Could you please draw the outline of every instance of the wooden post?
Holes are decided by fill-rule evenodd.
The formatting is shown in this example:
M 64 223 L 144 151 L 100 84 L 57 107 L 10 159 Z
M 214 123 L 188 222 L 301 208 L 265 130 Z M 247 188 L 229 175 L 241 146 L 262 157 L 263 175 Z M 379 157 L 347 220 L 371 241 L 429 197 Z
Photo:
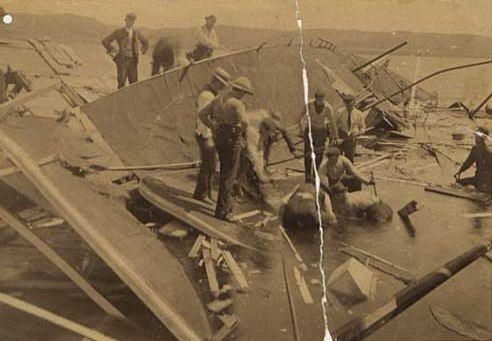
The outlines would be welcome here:
M 41 308 L 26 302 L 0 292 L 0 303 L 2 303 L 35 316 L 64 328 L 72 331 L 82 336 L 87 337 L 95 341 L 117 341 L 117 340 L 94 330 L 60 316 Z
M 46 257 L 68 277 L 100 307 L 107 313 L 113 316 L 122 319 L 126 317 L 103 296 L 60 256 L 47 244 L 20 221 L 0 205 L 0 218 L 20 234 L 24 238 L 28 241 L 39 251 Z

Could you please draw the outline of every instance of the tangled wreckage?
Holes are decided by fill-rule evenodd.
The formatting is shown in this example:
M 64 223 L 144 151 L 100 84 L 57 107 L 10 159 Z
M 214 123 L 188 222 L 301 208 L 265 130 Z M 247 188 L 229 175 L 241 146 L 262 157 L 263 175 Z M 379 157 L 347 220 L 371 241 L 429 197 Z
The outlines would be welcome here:
M 264 45 L 197 62 L 136 83 L 116 91 L 100 77 L 83 75 L 81 59 L 69 48 L 45 38 L 26 41 L 0 41 L 0 57 L 32 78 L 33 90 L 0 105 L 0 149 L 4 155 L 1 169 L 2 201 L 0 209 L 4 245 L 19 243 L 20 237 L 6 232 L 13 229 L 46 257 L 107 314 L 132 331 L 121 339 L 138 340 L 161 339 L 154 333 L 150 337 L 144 330 L 146 324 L 132 322 L 132 313 L 111 298 L 113 289 L 93 279 L 94 264 L 105 263 L 158 322 L 178 340 L 305 340 L 321 340 L 325 332 L 322 302 L 324 293 L 317 255 L 303 253 L 294 236 L 289 236 L 279 223 L 275 213 L 260 205 L 248 202 L 241 204 L 237 224 L 213 219 L 213 207 L 191 198 L 197 163 L 194 133 L 196 95 L 210 77 L 214 67 L 220 66 L 236 75 L 247 75 L 255 85 L 256 96 L 247 99 L 246 107 L 281 111 L 289 125 L 295 126 L 304 103 L 299 47 L 291 44 L 274 46 Z M 416 168 L 408 169 L 408 155 L 418 149 L 436 158 L 446 155 L 443 145 L 408 141 L 412 137 L 402 131 L 410 125 L 403 114 L 405 104 L 418 102 L 430 112 L 437 104 L 437 97 L 423 89 L 405 90 L 412 83 L 374 60 L 343 54 L 320 38 L 319 43 L 304 47 L 310 89 L 326 88 L 328 101 L 338 110 L 347 110 L 338 93 L 350 93 L 367 107 L 383 99 L 389 99 L 372 107 L 366 118 L 367 132 L 359 141 L 367 147 L 361 149 L 357 166 L 367 171 L 394 162 L 404 177 L 379 176 L 389 181 L 419 185 L 441 193 L 447 192 L 480 202 L 488 200 L 476 193 L 460 192 L 415 179 Z M 359 261 L 346 265 L 340 279 L 332 279 L 340 288 L 327 293 L 330 331 L 340 340 L 354 340 L 368 336 L 430 291 L 489 250 L 490 246 L 475 247 L 444 266 L 446 273 L 440 270 L 418 279 L 407 270 L 347 244 L 341 250 Z M 364 306 L 364 318 L 352 318 L 333 293 L 355 290 L 364 300 L 369 297 L 366 287 L 372 272 L 363 278 L 350 277 L 351 268 L 363 266 L 360 261 L 403 281 L 406 285 L 379 311 L 373 306 Z M 120 340 L 111 323 L 92 321 L 95 326 L 90 328 L 2 292 L 0 302 L 56 324 L 89 340 Z M 0 283 L 3 292 L 22 292 L 36 289 L 63 290 L 54 280 L 32 280 L 30 272 L 7 262 Z M 285 169 L 272 169 L 277 180 L 271 191 L 280 199 L 290 192 L 299 174 L 295 167 L 298 160 L 288 160 Z M 54 247 L 60 234 L 77 241 L 77 251 Z M 7 318 L 0 335 L 15 337 L 16 320 Z M 47 226 L 65 226 L 64 232 L 53 234 Z M 22 261 L 22 251 L 15 251 L 16 260 Z M 347 260 L 338 254 L 336 266 Z M 68 226 L 77 233 L 70 235 Z

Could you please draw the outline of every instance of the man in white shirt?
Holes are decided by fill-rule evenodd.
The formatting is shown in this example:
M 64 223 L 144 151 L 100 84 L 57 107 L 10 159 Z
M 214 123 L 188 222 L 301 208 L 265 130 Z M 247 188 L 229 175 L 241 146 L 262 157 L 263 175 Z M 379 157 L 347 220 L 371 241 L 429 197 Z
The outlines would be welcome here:
M 338 111 L 336 116 L 337 126 L 339 130 L 339 136 L 342 140 L 340 147 L 342 154 L 346 157 L 353 163 L 355 158 L 356 148 L 356 137 L 365 133 L 366 128 L 364 114 L 354 106 L 355 100 L 354 96 L 347 94 L 340 94 L 346 107 Z
M 196 45 L 195 49 L 187 54 L 189 58 L 195 61 L 208 58 L 212 56 L 214 50 L 219 47 L 219 43 L 217 35 L 214 27 L 216 23 L 216 18 L 214 15 L 210 15 L 205 18 L 205 24 L 196 28 L 194 31 L 194 37 L 196 40 Z
M 194 194 L 195 199 L 206 202 L 212 200 L 211 187 L 212 178 L 215 172 L 216 156 L 215 146 L 212 132 L 202 121 L 199 116 L 196 123 L 195 137 L 198 144 L 202 161 Z M 230 74 L 218 66 L 214 71 L 213 75 L 210 81 L 203 89 L 198 96 L 197 101 L 197 108 L 199 112 L 215 99 L 219 92 L 227 85 L 231 78 Z

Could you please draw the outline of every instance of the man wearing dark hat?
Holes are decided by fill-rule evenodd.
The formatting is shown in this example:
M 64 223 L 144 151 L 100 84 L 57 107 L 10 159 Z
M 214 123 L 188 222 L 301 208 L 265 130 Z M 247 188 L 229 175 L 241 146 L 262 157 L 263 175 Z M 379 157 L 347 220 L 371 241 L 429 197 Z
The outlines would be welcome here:
M 246 109 L 241 100 L 246 94 L 254 95 L 250 80 L 246 77 L 240 77 L 230 82 L 232 88 L 230 92 L 215 99 L 199 112 L 199 117 L 204 124 L 213 131 L 216 148 L 219 156 L 220 170 L 220 178 L 219 191 L 215 213 L 215 217 L 219 219 L 232 222 L 234 221 L 232 191 L 237 178 L 240 161 L 241 152 L 245 144 L 245 133 L 249 122 L 246 113 Z
M 340 182 L 345 186 L 349 187 L 349 191 L 357 190 L 361 190 L 361 182 L 367 185 L 374 184 L 374 181 L 367 178 L 357 170 L 349 159 L 344 156 L 340 155 L 340 150 L 336 147 L 332 146 L 327 149 L 326 154 L 327 158 L 325 158 L 320 166 L 319 173 L 320 181 L 321 185 L 327 192 L 331 192 L 331 187 Z
M 339 129 L 338 134 L 341 141 L 340 147 L 342 155 L 346 157 L 353 163 L 355 159 L 356 149 L 356 137 L 364 133 L 366 129 L 363 113 L 355 107 L 355 96 L 348 94 L 340 94 L 341 97 L 345 105 L 345 107 L 338 111 L 335 117 L 338 129 Z
M 195 131 L 195 137 L 200 151 L 201 163 L 198 179 L 194 193 L 194 198 L 203 201 L 212 200 L 212 193 L 211 182 L 215 171 L 216 155 L 215 145 L 212 132 L 202 121 L 198 116 Z M 230 74 L 220 67 L 215 67 L 213 75 L 210 81 L 203 89 L 198 96 L 197 101 L 197 107 L 199 112 L 215 99 L 219 92 L 227 85 L 231 78 Z
M 147 40 L 139 31 L 134 28 L 134 24 L 136 20 L 136 16 L 134 13 L 126 14 L 125 23 L 125 27 L 117 29 L 102 40 L 102 44 L 106 49 L 107 53 L 112 56 L 117 68 L 117 74 L 118 88 L 124 87 L 127 79 L 130 84 L 136 82 L 138 79 L 138 58 L 140 51 L 145 54 L 148 49 L 149 45 Z M 117 51 L 112 44 L 115 39 L 118 46 Z
M 492 193 L 492 153 L 489 147 L 487 146 L 486 141 L 489 137 L 489 129 L 480 126 L 475 132 L 475 144 L 472 148 L 469 155 L 458 171 L 455 175 L 456 181 L 459 184 L 464 186 L 473 185 L 478 191 L 486 193 Z M 474 177 L 460 178 L 461 173 L 469 169 L 474 163 L 476 166 L 476 171 Z
M 196 28 L 194 32 L 194 36 L 196 40 L 196 45 L 195 49 L 188 54 L 188 57 L 194 61 L 208 58 L 212 56 L 214 50 L 219 47 L 219 43 L 217 35 L 214 27 L 217 19 L 214 15 L 209 15 L 205 17 L 205 24 L 201 26 Z
M 306 183 L 312 183 L 314 180 L 314 169 L 312 163 L 311 155 L 312 151 L 311 146 L 311 141 L 309 133 L 311 133 L 312 143 L 314 148 L 316 169 L 318 169 L 323 159 L 324 149 L 327 139 L 338 139 L 338 131 L 334 116 L 333 108 L 325 99 L 325 95 L 323 91 L 319 89 L 316 90 L 314 99 L 309 100 L 307 106 L 303 111 L 300 125 L 304 133 L 304 149 L 305 179 Z M 310 121 L 310 130 L 309 128 Z

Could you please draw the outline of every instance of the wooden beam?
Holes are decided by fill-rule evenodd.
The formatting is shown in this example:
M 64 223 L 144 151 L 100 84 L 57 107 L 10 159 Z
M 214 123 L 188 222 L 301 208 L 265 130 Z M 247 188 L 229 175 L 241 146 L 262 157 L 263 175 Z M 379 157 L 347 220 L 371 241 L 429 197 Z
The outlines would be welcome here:
M 111 244 L 105 238 L 98 234 L 93 232 L 94 228 L 93 224 L 79 208 L 66 199 L 66 197 L 49 177 L 45 175 L 29 154 L 14 140 L 7 135 L 0 129 L 0 148 L 22 171 L 26 177 L 36 187 L 59 214 L 80 234 L 91 244 L 95 244 L 103 258 L 109 258 L 113 259 L 113 265 L 119 273 L 125 274 L 126 281 L 132 289 L 139 288 L 138 293 L 146 298 L 145 302 L 151 309 L 159 311 L 159 317 L 166 325 L 171 332 L 181 341 L 202 341 L 202 339 L 181 315 L 161 297 L 154 292 L 145 278 L 140 278 L 130 264 L 123 261 L 119 252 L 114 250 Z
M 193 245 L 188 254 L 188 257 L 191 258 L 197 258 L 201 247 L 202 247 L 202 244 L 205 239 L 205 236 L 201 234 L 196 238 L 196 239 Z
M 59 88 L 59 84 L 55 83 L 46 87 L 20 95 L 11 100 L 4 103 L 0 104 L 0 118 L 2 118 L 8 111 L 12 107 L 20 105 L 28 101 L 46 94 L 50 92 Z
M 214 297 L 218 297 L 219 295 L 220 287 L 219 289 L 219 284 L 217 280 L 216 272 L 212 260 L 210 250 L 205 248 L 202 248 L 202 253 L 206 272 L 208 280 L 210 290 Z
M 237 263 L 234 259 L 230 251 L 222 251 L 222 254 L 227 265 L 231 271 L 239 286 L 239 289 L 244 290 L 248 289 L 248 283 L 241 269 Z
M 38 160 L 37 162 L 39 166 L 42 166 L 56 161 L 60 158 L 59 157 L 58 153 L 54 153 L 56 154 L 49 155 L 45 157 Z M 14 166 L 12 167 L 8 167 L 1 169 L 0 170 L 0 177 L 1 177 L 17 173 L 22 171 L 20 169 Z
M 0 292 L 0 302 L 27 313 L 38 317 L 66 329 L 95 341 L 119 341 L 108 336 L 70 320 L 46 310 L 26 302 Z
M 308 270 L 307 266 L 301 256 L 298 252 L 282 225 L 278 225 L 278 227 L 285 240 L 286 240 L 289 246 L 294 254 L 295 257 L 298 261 L 300 263 L 299 266 L 301 270 L 306 271 Z
M 301 274 L 299 270 L 295 265 L 294 268 L 294 274 L 299 291 L 303 300 L 305 304 L 313 304 L 314 302 L 304 277 Z
M 125 316 L 116 308 L 103 296 L 60 256 L 48 245 L 19 220 L 15 217 L 3 207 L 0 204 L 0 218 L 20 234 L 24 238 L 32 244 L 39 251 L 46 257 L 68 277 L 100 307 L 107 313 L 121 319 L 125 319 Z

